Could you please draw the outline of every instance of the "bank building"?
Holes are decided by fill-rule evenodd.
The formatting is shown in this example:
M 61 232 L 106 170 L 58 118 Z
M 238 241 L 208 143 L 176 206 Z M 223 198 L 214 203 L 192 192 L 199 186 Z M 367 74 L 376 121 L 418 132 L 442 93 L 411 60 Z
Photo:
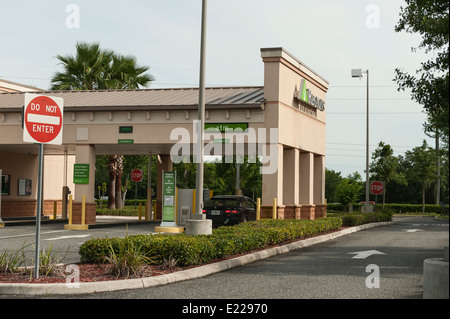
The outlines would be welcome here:
M 172 171 L 174 150 L 187 150 L 194 152 L 193 142 L 197 129 L 195 122 L 198 118 L 198 88 L 142 89 L 130 90 L 70 91 L 45 91 L 11 82 L 0 80 L 0 170 L 2 174 L 2 191 L 0 199 L 0 218 L 34 217 L 37 209 L 38 144 L 23 141 L 23 112 L 26 92 L 64 99 L 64 110 L 62 116 L 62 145 L 45 145 L 43 168 L 43 214 L 49 216 L 53 214 L 56 201 L 58 216 L 66 217 L 67 194 L 72 194 L 72 223 L 80 223 L 83 197 L 86 224 L 96 224 L 95 181 L 95 161 L 97 155 L 158 155 L 157 172 L 157 185 L 161 185 L 161 171 Z M 262 166 L 261 217 L 271 214 L 275 198 L 277 219 L 315 219 L 326 215 L 325 184 L 326 96 L 329 84 L 324 78 L 283 48 L 262 48 L 260 52 L 264 70 L 264 86 L 226 87 L 211 87 L 205 89 L 205 150 L 227 153 L 230 149 L 233 154 L 261 156 Z M 162 191 L 156 187 L 156 210 L 153 214 L 156 220 L 161 219 Z M 73 176 L 79 169 L 84 169 L 85 178 L 78 180 Z M 189 138 L 183 141 L 183 134 Z M 223 143 L 212 143 L 219 140 Z

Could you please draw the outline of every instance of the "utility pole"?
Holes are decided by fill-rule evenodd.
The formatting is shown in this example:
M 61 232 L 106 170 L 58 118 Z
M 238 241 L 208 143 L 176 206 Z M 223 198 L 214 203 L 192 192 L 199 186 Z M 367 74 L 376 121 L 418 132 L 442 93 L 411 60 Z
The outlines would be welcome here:
M 203 157 L 204 149 L 203 140 L 205 115 L 205 77 L 206 33 L 206 20 L 207 0 L 202 0 L 202 12 L 201 35 L 200 65 L 199 95 L 198 116 L 197 138 L 198 148 L 198 154 L 196 176 L 196 206 L 195 210 L 196 214 L 202 214 L 203 210 L 203 172 L 204 167 L 203 163 L 204 159 Z

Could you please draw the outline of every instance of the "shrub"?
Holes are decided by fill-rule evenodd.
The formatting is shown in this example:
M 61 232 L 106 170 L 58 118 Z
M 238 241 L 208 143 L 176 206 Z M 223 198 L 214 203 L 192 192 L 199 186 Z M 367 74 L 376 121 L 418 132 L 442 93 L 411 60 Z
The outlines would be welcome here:
M 33 244 L 26 244 L 25 246 L 25 242 L 20 249 L 11 251 L 6 250 L 0 253 L 0 273 L 23 273 L 30 272 L 30 276 L 33 269 L 27 267 L 27 259 L 25 255 L 25 248 Z M 65 257 L 65 255 L 62 255 L 53 251 L 53 242 L 48 247 L 39 250 L 39 273 L 45 276 L 52 274 L 59 274 L 60 270 L 57 266 Z M 35 260 L 30 260 L 34 264 Z
M 334 216 L 339 215 L 342 220 L 342 225 L 350 227 L 373 222 L 377 222 L 392 221 L 392 212 L 385 208 L 383 211 L 375 213 L 355 213 L 337 214 Z
M 47 276 L 51 274 L 59 273 L 59 270 L 57 266 L 65 257 L 65 255 L 56 254 L 53 250 L 53 241 L 47 248 L 47 249 L 44 248 L 39 251 L 39 271 L 42 275 Z
M 138 214 L 138 209 L 135 210 L 134 207 L 125 207 L 121 209 L 113 209 L 101 208 L 103 209 L 97 208 L 96 210 L 96 214 L 99 215 L 121 216 L 137 216 Z
M 118 277 L 141 276 L 144 272 L 144 265 L 152 263 L 152 258 L 148 256 L 152 252 L 148 250 L 143 250 L 143 247 L 138 240 L 134 241 L 127 236 L 124 239 L 115 243 L 115 249 L 111 240 L 109 243 L 108 255 L 104 257 L 106 262 L 109 262 L 111 266 L 111 273 Z
M 128 236 L 124 239 L 116 238 L 109 238 L 91 239 L 82 244 L 79 250 L 82 262 L 102 263 L 109 261 L 105 256 L 123 255 L 124 247 L 124 240 L 129 247 L 139 247 L 139 252 L 145 255 L 151 262 L 162 265 L 166 265 L 168 260 L 175 260 L 178 266 L 196 265 L 209 262 L 216 259 L 220 259 L 273 245 L 279 244 L 289 240 L 316 235 L 331 230 L 335 230 L 342 226 L 342 218 L 330 218 L 314 220 L 265 220 L 243 223 L 233 226 L 220 227 L 214 230 L 212 235 L 189 236 L 185 234 L 164 234 Z
M 21 266 L 25 265 L 25 254 L 24 250 L 25 246 L 24 245 L 18 250 L 11 251 L 7 250 L 0 252 L 0 273 L 17 272 Z

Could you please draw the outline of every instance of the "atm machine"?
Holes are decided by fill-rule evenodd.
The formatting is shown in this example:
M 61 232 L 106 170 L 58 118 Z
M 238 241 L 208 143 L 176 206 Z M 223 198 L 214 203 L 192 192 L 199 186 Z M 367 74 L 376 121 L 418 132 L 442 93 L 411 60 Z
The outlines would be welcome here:
M 183 226 L 186 225 L 186 220 L 193 218 L 194 213 L 196 214 L 199 212 L 194 212 L 194 189 L 178 189 L 177 210 L 177 225 Z M 203 189 L 203 200 L 204 202 L 210 199 L 210 189 Z

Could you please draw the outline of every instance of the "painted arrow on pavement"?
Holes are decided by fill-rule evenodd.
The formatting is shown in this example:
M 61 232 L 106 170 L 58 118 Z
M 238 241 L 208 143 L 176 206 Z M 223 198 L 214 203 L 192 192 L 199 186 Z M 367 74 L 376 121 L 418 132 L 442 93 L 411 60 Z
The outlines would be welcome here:
M 416 232 L 423 231 L 425 230 L 419 229 L 407 229 L 406 232 Z
M 381 254 L 386 254 L 376 250 L 366 250 L 368 251 L 353 252 L 348 254 L 357 254 L 351 259 L 364 259 L 372 255 Z

